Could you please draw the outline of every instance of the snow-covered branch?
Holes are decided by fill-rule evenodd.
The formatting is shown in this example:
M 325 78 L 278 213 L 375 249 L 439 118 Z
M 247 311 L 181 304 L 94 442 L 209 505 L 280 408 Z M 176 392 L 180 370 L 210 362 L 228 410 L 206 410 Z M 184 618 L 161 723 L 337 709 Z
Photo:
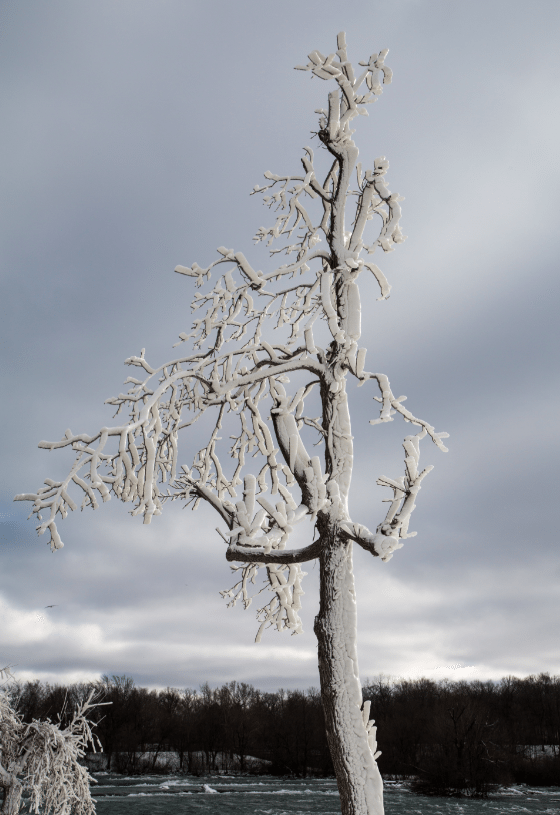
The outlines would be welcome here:
M 226 554 L 227 561 L 238 561 L 250 563 L 258 563 L 262 565 L 271 563 L 278 564 L 291 564 L 307 562 L 318 557 L 321 550 L 321 540 L 319 539 L 308 546 L 295 550 L 267 551 L 263 548 L 253 548 L 232 544 L 228 548 Z
M 31 793 L 30 808 L 33 812 L 55 813 L 61 815 L 95 815 L 95 806 L 90 793 L 90 783 L 97 783 L 78 761 L 84 756 L 86 747 L 91 744 L 96 752 L 95 739 L 92 733 L 91 723 L 86 716 L 87 712 L 97 706 L 111 704 L 110 702 L 92 702 L 96 690 L 92 690 L 88 698 L 76 711 L 67 727 L 61 729 L 60 725 L 47 720 L 34 720 L 29 724 L 25 724 L 11 706 L 5 693 L 0 691 L 0 732 L 2 748 L 0 758 L 0 786 L 5 787 L 7 799 L 14 813 L 19 812 L 19 802 L 23 789 Z
M 345 533 L 385 559 L 397 546 L 380 539 L 375 543 L 366 528 L 352 525 L 347 514 L 353 455 L 346 377 L 349 372 L 362 383 L 375 378 L 381 390 L 381 416 L 371 424 L 390 421 L 395 413 L 422 428 L 420 435 L 406 438 L 407 472 L 400 480 L 378 480 L 396 490 L 390 512 L 376 537 L 403 539 L 423 474 L 414 470 L 419 439 L 428 434 L 442 451 L 444 435 L 410 413 L 393 395 L 386 375 L 364 372 L 366 349 L 357 347 L 361 336 L 360 274 L 366 269 L 374 275 L 386 300 L 391 288 L 381 269 L 360 254 L 380 248 L 389 252 L 405 239 L 399 227 L 401 196 L 390 192 L 385 181 L 389 162 L 382 156 L 363 172 L 350 125 L 379 95 L 392 74 L 385 64 L 386 50 L 371 55 L 358 76 L 348 60 L 344 33 L 340 33 L 334 54 L 309 53 L 309 64 L 297 67 L 331 83 L 325 108 L 319 109 L 319 147 L 332 155 L 323 181 L 318 175 L 316 155 L 310 147 L 304 147 L 303 173 L 265 174 L 266 185 L 254 187 L 250 195 L 262 194 L 264 205 L 275 213 L 274 224 L 258 228 L 255 239 L 271 245 L 269 269 L 259 271 L 245 253 L 219 245 L 216 258 L 206 266 L 177 266 L 174 271 L 194 281 L 191 327 L 179 335 L 177 357 L 156 367 L 147 361 L 144 349 L 124 362 L 139 374 L 125 378 L 129 389 L 106 401 L 127 418 L 92 434 L 67 432 L 60 441 L 39 443 L 46 450 L 70 448 L 76 456 L 64 480 L 47 479 L 37 492 L 17 495 L 14 500 L 31 502 L 39 536 L 48 530 L 52 552 L 63 546 L 56 522 L 78 507 L 72 495 L 79 493 L 82 506 L 94 509 L 114 496 L 131 506 L 131 515 L 141 515 L 146 525 L 162 513 L 166 501 L 185 501 L 196 509 L 202 500 L 214 508 L 226 525 L 227 559 L 244 563 L 243 592 L 261 564 L 266 564 L 268 581 L 278 604 L 260 611 L 268 623 L 282 619 L 294 630 L 300 630 L 291 615 L 300 590 L 288 601 L 281 575 L 289 570 L 289 587 L 299 586 L 299 563 L 321 555 L 320 542 L 294 551 L 285 548 L 295 524 L 306 518 L 311 524 L 346 523 Z M 198 427 L 205 435 L 191 450 L 190 465 L 178 457 L 180 440 L 199 438 Z M 325 349 L 316 344 L 313 328 L 321 320 L 331 334 Z M 308 452 L 309 443 L 324 444 L 324 461 Z M 365 230 L 378 215 L 378 231 L 368 238 Z M 304 405 L 321 401 L 308 416 Z M 287 262 L 276 266 L 278 254 L 286 255 Z M 346 225 L 347 211 L 353 205 L 351 225 Z M 356 171 L 357 189 L 350 188 Z

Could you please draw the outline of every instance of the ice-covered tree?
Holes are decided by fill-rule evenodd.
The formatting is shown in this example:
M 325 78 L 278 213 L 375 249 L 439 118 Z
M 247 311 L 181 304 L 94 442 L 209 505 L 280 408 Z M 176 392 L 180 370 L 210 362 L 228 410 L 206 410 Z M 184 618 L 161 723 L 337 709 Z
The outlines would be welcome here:
M 442 434 L 404 407 L 405 396 L 394 397 L 387 375 L 365 371 L 366 348 L 358 347 L 361 333 L 360 274 L 372 274 L 380 287 L 380 301 L 389 297 L 390 286 L 371 256 L 377 248 L 389 253 L 405 239 L 399 227 L 401 197 L 387 188 L 388 161 L 382 156 L 363 172 L 351 125 L 379 95 L 392 76 L 385 64 L 386 50 L 372 55 L 356 74 L 347 57 L 345 35 L 340 33 L 335 54 L 310 53 L 308 65 L 297 67 L 331 83 L 327 107 L 319 111 L 318 140 L 329 165 L 321 180 L 312 148 L 304 148 L 303 173 L 286 175 L 265 172 L 266 183 L 251 190 L 275 213 L 272 225 L 259 228 L 254 239 L 271 247 L 270 271 L 257 271 L 243 252 L 219 246 L 217 259 L 207 266 L 177 266 L 175 271 L 193 279 L 199 289 L 191 302 L 195 317 L 190 332 L 180 334 L 180 350 L 174 359 L 154 368 L 142 352 L 125 360 L 141 374 L 127 379 L 128 391 L 106 401 L 129 418 L 90 434 L 67 431 L 61 441 L 39 443 L 45 449 L 71 448 L 77 456 L 64 481 L 47 480 L 38 493 L 19 495 L 15 499 L 32 501 L 40 535 L 49 530 L 53 552 L 62 546 L 55 519 L 76 508 L 69 489 L 74 486 L 83 492 L 82 509 L 114 496 L 132 505 L 132 515 L 142 515 L 146 524 L 161 513 L 166 500 L 205 501 L 219 516 L 226 529 L 219 530 L 239 582 L 223 594 L 231 606 L 239 599 L 248 607 L 251 586 L 262 569 L 273 599 L 258 609 L 258 641 L 266 627 L 300 633 L 301 563 L 317 558 L 320 563 L 320 608 L 315 621 L 321 686 L 328 735 L 344 813 L 378 814 L 383 811 L 381 778 L 377 766 L 376 728 L 362 699 L 356 647 L 356 604 L 352 563 L 353 541 L 386 563 L 409 536 L 409 522 L 422 481 L 431 468 L 419 469 L 419 442 L 427 436 L 443 451 Z M 346 384 L 352 383 L 377 387 L 380 412 L 373 425 L 392 421 L 395 414 L 420 430 L 404 439 L 405 465 L 403 475 L 376 479 L 391 491 L 389 510 L 373 532 L 349 516 L 348 503 L 354 453 Z M 206 441 L 188 465 L 180 464 L 178 442 L 196 422 L 208 423 L 211 410 L 214 414 Z M 286 548 L 295 526 L 306 519 L 312 542 L 303 548 Z M 324 444 L 324 457 L 308 453 L 312 443 Z M 373 221 L 374 233 L 366 237 L 367 222 Z M 280 266 L 274 262 L 279 253 L 288 257 Z
M 10 702 L 9 695 L 0 688 L 0 786 L 5 794 L 0 815 L 18 815 L 22 804 L 22 792 L 30 792 L 30 811 L 47 815 L 92 815 L 96 810 L 90 791 L 89 782 L 97 783 L 79 762 L 90 742 L 96 752 L 95 739 L 91 730 L 92 723 L 85 714 L 94 707 L 112 702 L 101 703 L 93 701 L 95 690 L 91 691 L 88 698 L 79 705 L 68 725 L 64 727 L 47 719 L 43 721 L 34 719 L 30 724 L 25 724 Z M 8 669 L 3 669 L 0 674 L 14 678 Z

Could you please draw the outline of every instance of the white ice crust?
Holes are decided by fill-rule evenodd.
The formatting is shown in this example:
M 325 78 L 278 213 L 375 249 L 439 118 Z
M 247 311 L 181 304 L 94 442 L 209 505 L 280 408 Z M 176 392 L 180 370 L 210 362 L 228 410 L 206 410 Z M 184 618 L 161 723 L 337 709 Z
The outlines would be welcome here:
M 60 815 L 95 815 L 95 805 L 90 792 L 90 783 L 97 783 L 80 761 L 90 743 L 96 753 L 96 742 L 101 749 L 100 741 L 92 734 L 91 724 L 86 715 L 93 707 L 109 704 L 92 701 L 96 691 L 91 691 L 88 698 L 81 703 L 66 727 L 48 720 L 34 720 L 26 725 L 12 706 L 8 693 L 0 688 L 0 784 L 4 787 L 5 793 L 3 812 L 7 815 L 17 815 L 20 810 L 21 795 L 25 791 L 30 792 L 29 811 L 55 812 Z M 14 675 L 6 668 L 0 671 L 0 678 L 5 673 L 11 679 Z
M 175 270 L 197 286 L 191 305 L 194 317 L 190 330 L 179 334 L 179 354 L 159 367 L 149 364 L 143 351 L 125 361 L 139 373 L 126 379 L 129 389 L 106 402 L 129 415 L 121 423 L 103 427 L 93 434 L 66 432 L 60 441 L 39 443 L 44 449 L 71 448 L 76 458 L 65 479 L 49 480 L 37 492 L 18 495 L 15 500 L 32 501 L 40 535 L 49 530 L 52 552 L 63 547 L 55 521 L 77 507 L 70 489 L 82 492 L 82 509 L 117 496 L 147 523 L 162 513 L 165 501 L 207 502 L 218 513 L 227 555 L 238 581 L 221 595 L 231 604 L 251 605 L 250 588 L 262 570 L 273 599 L 257 609 L 259 641 L 267 626 L 301 634 L 302 562 L 322 557 L 327 536 L 336 534 L 342 547 L 353 540 L 386 563 L 414 533 L 407 531 L 418 492 L 431 467 L 419 469 L 420 441 L 427 436 L 443 451 L 446 435 L 404 408 L 405 396 L 394 397 L 387 375 L 365 371 L 366 349 L 358 346 L 362 327 L 359 278 L 365 269 L 375 277 L 383 301 L 392 290 L 382 270 L 369 259 L 378 247 L 389 253 L 405 240 L 400 224 L 402 198 L 389 190 L 386 176 L 390 164 L 384 156 L 375 159 L 371 169 L 362 170 L 350 125 L 379 95 L 392 76 L 384 61 L 388 51 L 373 54 L 357 76 L 347 57 L 344 33 L 340 33 L 334 54 L 309 53 L 309 64 L 296 67 L 333 84 L 326 109 L 319 109 L 319 137 L 334 161 L 323 182 L 316 173 L 313 149 L 304 148 L 303 175 L 265 173 L 266 184 L 252 189 L 275 214 L 272 225 L 259 227 L 254 239 L 269 246 L 283 240 L 282 246 L 270 250 L 272 259 L 282 252 L 289 260 L 266 271 L 256 270 L 243 252 L 219 245 L 216 258 L 207 267 L 178 265 Z M 404 439 L 405 474 L 394 478 L 379 476 L 376 483 L 392 490 L 388 512 L 373 533 L 347 513 L 353 456 L 347 381 L 378 386 L 380 413 L 370 424 L 390 423 L 398 415 L 420 430 Z M 348 714 L 355 737 L 347 754 L 363 790 L 357 812 L 382 813 L 381 782 L 376 763 L 376 737 L 367 702 L 363 708 L 357 667 L 355 602 L 351 559 L 342 566 L 340 591 L 349 603 L 341 618 L 345 654 L 339 679 L 348 685 Z M 214 429 L 188 465 L 179 460 L 179 437 L 211 410 L 215 411 Z M 296 525 L 307 519 L 319 537 L 301 550 L 286 548 Z M 312 328 L 322 319 L 331 337 L 324 348 L 317 344 Z M 324 448 L 324 458 L 309 453 L 304 439 L 313 436 Z M 320 416 L 312 416 L 305 407 L 320 399 Z M 365 241 L 372 219 L 379 228 Z

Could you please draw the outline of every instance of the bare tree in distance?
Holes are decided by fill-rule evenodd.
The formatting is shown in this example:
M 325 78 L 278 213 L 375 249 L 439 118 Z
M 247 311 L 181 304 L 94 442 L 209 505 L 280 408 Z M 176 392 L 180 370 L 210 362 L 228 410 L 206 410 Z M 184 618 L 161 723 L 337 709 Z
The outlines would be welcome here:
M 18 495 L 15 500 L 32 500 L 40 534 L 50 531 L 52 552 L 63 546 L 54 521 L 77 507 L 67 490 L 75 484 L 83 493 L 82 509 L 115 495 L 148 523 L 161 513 L 166 500 L 204 501 L 214 508 L 226 528 L 218 531 L 227 545 L 226 556 L 239 579 L 234 588 L 222 593 L 230 605 L 251 603 L 250 586 L 262 568 L 273 598 L 258 610 L 258 641 L 267 626 L 300 634 L 301 563 L 317 558 L 320 563 L 320 606 L 314 627 L 318 642 L 321 689 L 329 741 L 344 814 L 377 815 L 383 812 L 382 782 L 377 765 L 376 727 L 369 717 L 369 702 L 363 704 L 356 648 L 356 606 L 352 561 L 353 541 L 386 563 L 411 535 L 409 522 L 422 481 L 431 468 L 419 469 L 419 442 L 427 436 L 444 452 L 443 434 L 404 407 L 405 396 L 394 397 L 387 375 L 364 370 L 366 349 L 358 347 L 361 331 L 359 274 L 373 273 L 384 301 L 391 289 L 381 269 L 369 258 L 378 247 L 388 253 L 405 239 L 399 227 L 401 198 L 386 187 L 387 159 L 375 158 L 372 169 L 362 170 L 350 125 L 382 92 L 380 81 L 391 82 L 391 72 L 385 65 L 386 50 L 372 55 L 357 76 L 347 58 L 345 33 L 338 34 L 337 51 L 327 56 L 313 50 L 307 65 L 296 67 L 333 84 L 326 108 L 320 110 L 317 136 L 330 163 L 322 182 L 317 175 L 313 149 L 304 148 L 303 174 L 281 175 L 265 172 L 266 184 L 252 189 L 275 214 L 273 225 L 257 229 L 255 242 L 282 243 L 269 251 L 272 258 L 283 253 L 289 260 L 267 272 L 256 271 L 242 252 L 220 246 L 217 259 L 207 266 L 177 266 L 175 271 L 194 279 L 197 287 L 191 306 L 196 315 L 190 332 L 179 335 L 183 354 L 154 368 L 142 353 L 128 358 L 126 364 L 140 369 L 141 378 L 127 377 L 128 391 L 106 401 L 129 416 L 122 424 L 104 427 L 92 435 L 67 431 L 60 442 L 39 442 L 45 449 L 71 448 L 77 456 L 64 481 L 47 480 L 38 493 Z M 389 510 L 374 532 L 349 517 L 348 500 L 354 458 L 346 385 L 348 378 L 359 386 L 371 382 L 378 387 L 380 412 L 373 425 L 391 422 L 396 414 L 420 430 L 404 439 L 405 474 L 395 477 L 379 476 L 376 483 L 391 489 Z M 192 426 L 212 409 L 216 412 L 206 444 L 194 454 L 191 466 L 179 464 L 178 433 Z M 301 549 L 285 548 L 295 526 L 304 519 L 310 520 L 311 543 Z M 310 443 L 324 444 L 324 459 L 308 454 Z M 374 218 L 379 227 L 366 245 L 365 227 Z M 209 281 L 216 266 L 224 270 L 213 286 Z

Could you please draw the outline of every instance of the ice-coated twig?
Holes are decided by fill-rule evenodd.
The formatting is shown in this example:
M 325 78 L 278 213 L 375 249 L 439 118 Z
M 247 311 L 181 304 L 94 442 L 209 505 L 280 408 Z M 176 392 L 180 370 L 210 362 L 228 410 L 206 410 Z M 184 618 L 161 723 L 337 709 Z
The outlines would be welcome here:
M 387 375 L 381 374 L 363 373 L 360 378 L 365 379 L 373 379 L 377 380 L 383 398 L 373 397 L 376 401 L 381 402 L 382 406 L 379 419 L 370 420 L 370 424 L 374 425 L 386 422 L 393 421 L 393 415 L 398 412 L 402 415 L 405 421 L 422 427 L 425 432 L 423 436 L 428 434 L 434 443 L 443 452 L 448 452 L 448 448 L 442 443 L 442 438 L 448 438 L 449 434 L 445 432 L 436 433 L 434 427 L 425 421 L 416 417 L 401 404 L 408 398 L 405 396 L 394 398 Z
M 14 676 L 10 669 L 14 666 L 6 666 L 2 669 L 0 669 L 0 679 L 2 679 L 6 678 L 7 680 L 12 679 L 14 679 Z

